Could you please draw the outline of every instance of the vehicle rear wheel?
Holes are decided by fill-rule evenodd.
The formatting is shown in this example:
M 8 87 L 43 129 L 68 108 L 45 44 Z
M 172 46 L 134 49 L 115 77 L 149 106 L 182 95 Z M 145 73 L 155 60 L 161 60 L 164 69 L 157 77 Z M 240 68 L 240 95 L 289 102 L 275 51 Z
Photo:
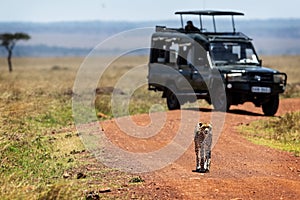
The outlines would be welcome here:
M 226 112 L 229 111 L 231 105 L 230 105 L 228 97 L 225 95 L 223 96 L 221 96 L 213 102 L 213 106 L 216 111 Z
M 172 91 L 168 90 L 166 97 L 167 105 L 169 110 L 175 110 L 180 109 L 180 104 L 176 96 Z
M 212 92 L 211 101 L 215 110 L 218 111 L 225 112 L 229 111 L 230 105 L 230 99 L 223 86 L 224 85 L 219 84 L 215 84 L 213 88 L 211 90 Z
M 271 97 L 270 100 L 263 104 L 262 103 L 262 107 L 263 113 L 267 116 L 274 116 L 276 113 L 278 109 L 279 105 L 279 95 L 275 95 Z

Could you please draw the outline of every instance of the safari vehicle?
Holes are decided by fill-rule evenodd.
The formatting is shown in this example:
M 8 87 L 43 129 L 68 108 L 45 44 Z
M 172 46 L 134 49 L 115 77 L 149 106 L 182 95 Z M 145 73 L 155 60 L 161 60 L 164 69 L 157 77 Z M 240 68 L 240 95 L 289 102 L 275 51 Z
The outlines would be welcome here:
M 264 114 L 268 116 L 273 116 L 277 111 L 279 104 L 279 94 L 285 91 L 287 79 L 287 75 L 270 68 L 262 67 L 262 62 L 259 58 L 252 44 L 252 39 L 240 32 L 236 32 L 234 16 L 244 16 L 244 13 L 227 11 L 202 11 L 182 11 L 174 13 L 181 16 L 181 28 L 168 28 L 165 26 L 156 26 L 156 30 L 151 39 L 151 44 L 150 59 L 148 69 L 148 90 L 158 91 L 162 92 L 162 98 L 166 98 L 167 105 L 170 110 L 180 109 L 182 104 L 188 101 L 195 101 L 198 99 L 205 99 L 208 103 L 213 104 L 215 110 L 224 111 L 228 111 L 231 105 L 235 105 L 242 104 L 246 102 L 253 102 L 257 108 L 261 106 Z M 216 24 L 216 17 L 223 16 L 231 18 L 229 31 L 218 31 Z M 195 28 L 191 31 L 184 28 L 183 17 L 190 16 L 199 18 L 199 28 Z M 212 18 L 213 31 L 208 31 L 204 25 L 203 17 Z

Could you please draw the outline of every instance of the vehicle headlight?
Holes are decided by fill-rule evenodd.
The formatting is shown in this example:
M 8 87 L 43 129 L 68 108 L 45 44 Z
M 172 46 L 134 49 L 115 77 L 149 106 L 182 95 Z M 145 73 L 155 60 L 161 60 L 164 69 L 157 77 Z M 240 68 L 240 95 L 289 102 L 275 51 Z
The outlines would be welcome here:
M 285 81 L 286 77 L 284 74 L 274 74 L 273 77 L 274 82 L 277 83 L 284 83 L 286 80 Z
M 226 74 L 225 77 L 227 80 L 227 81 L 234 82 L 243 82 L 247 81 L 247 77 L 245 75 L 244 77 L 242 73 L 229 73 L 231 74 Z

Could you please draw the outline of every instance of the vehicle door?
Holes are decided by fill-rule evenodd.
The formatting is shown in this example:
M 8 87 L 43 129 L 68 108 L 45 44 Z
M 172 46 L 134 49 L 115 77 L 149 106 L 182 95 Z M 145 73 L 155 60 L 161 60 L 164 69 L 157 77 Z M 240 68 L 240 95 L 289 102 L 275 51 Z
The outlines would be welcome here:
M 181 77 L 178 77 L 178 80 L 176 80 L 178 84 L 177 88 L 178 86 L 182 92 L 190 89 L 193 83 L 192 84 L 193 74 L 193 68 L 191 62 L 190 63 L 192 51 L 192 47 L 190 42 L 186 42 L 188 43 L 182 43 L 178 44 L 178 50 L 177 61 L 178 71 L 181 75 Z M 189 84 L 188 86 L 186 83 L 187 81 Z
M 193 48 L 193 52 L 192 53 L 193 57 L 191 58 L 193 61 L 192 69 L 193 67 L 192 74 L 192 85 L 195 90 L 200 91 L 205 91 L 209 88 L 207 88 L 207 84 L 209 81 L 210 76 L 211 74 L 211 70 L 210 65 L 208 59 L 208 54 L 206 50 L 199 45 L 195 45 Z

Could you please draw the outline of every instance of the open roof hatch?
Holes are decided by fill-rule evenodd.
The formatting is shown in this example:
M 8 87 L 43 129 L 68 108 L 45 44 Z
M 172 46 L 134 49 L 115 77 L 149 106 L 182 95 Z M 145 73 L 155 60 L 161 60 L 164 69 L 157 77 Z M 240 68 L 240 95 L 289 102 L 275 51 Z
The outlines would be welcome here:
M 180 15 L 182 28 L 184 28 L 183 19 L 183 15 L 199 15 L 200 27 L 202 31 L 203 29 L 202 16 L 212 16 L 214 29 L 214 32 L 217 32 L 215 18 L 215 16 L 231 16 L 232 20 L 232 26 L 234 34 L 236 31 L 235 25 L 234 16 L 244 16 L 244 13 L 239 12 L 227 11 L 223 11 L 205 10 L 202 10 L 198 11 L 181 11 L 175 12 L 176 15 Z

